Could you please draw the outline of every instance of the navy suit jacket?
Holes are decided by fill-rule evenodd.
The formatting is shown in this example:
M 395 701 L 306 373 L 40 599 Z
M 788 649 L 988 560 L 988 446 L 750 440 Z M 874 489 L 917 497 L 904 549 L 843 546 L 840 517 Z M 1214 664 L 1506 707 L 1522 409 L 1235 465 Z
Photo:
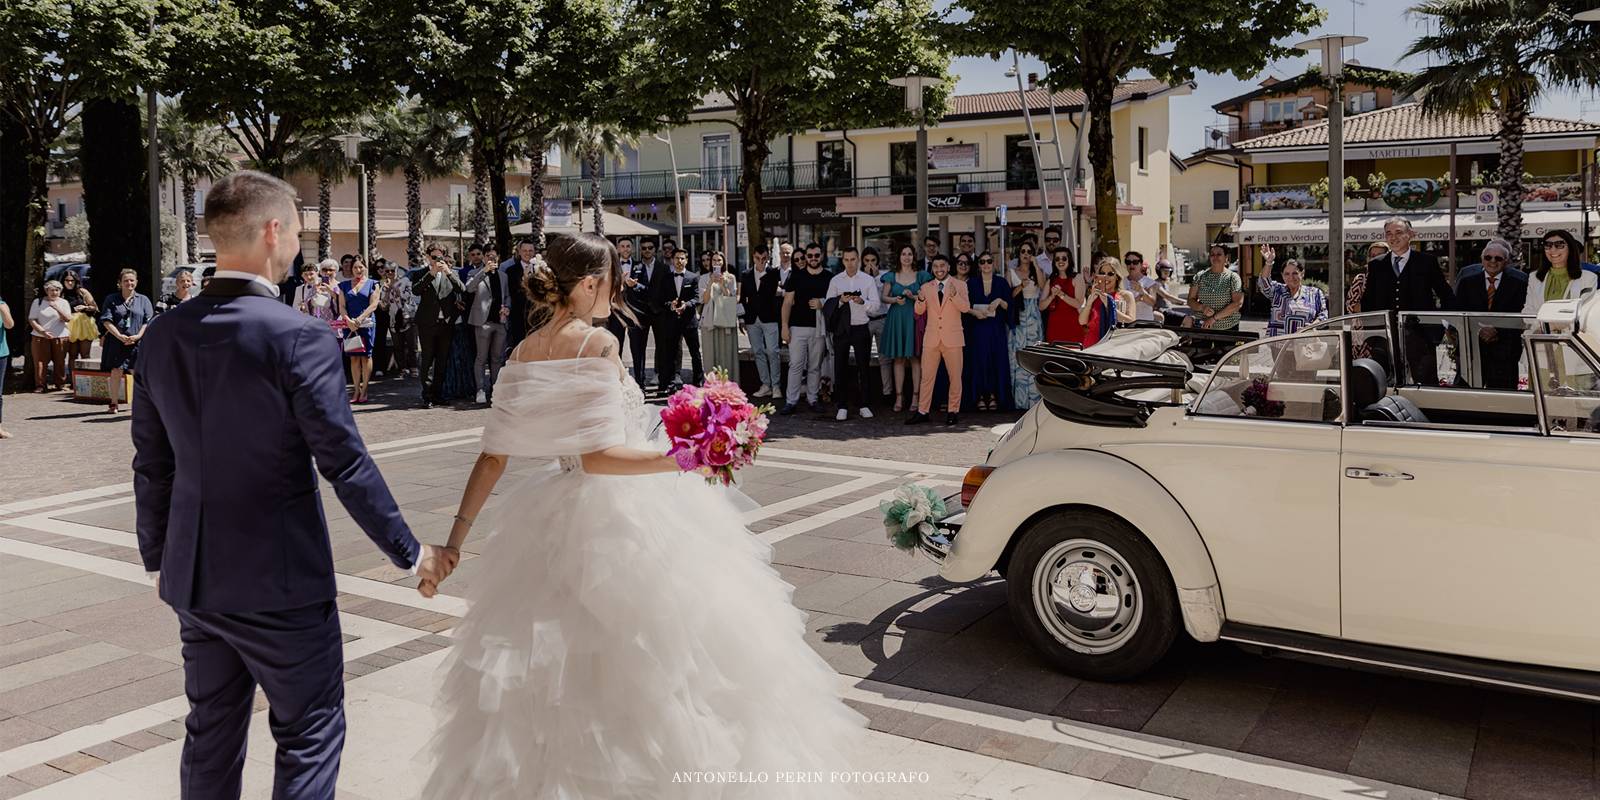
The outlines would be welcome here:
M 410 570 L 421 550 L 359 435 L 346 397 L 339 344 L 325 323 L 279 303 L 264 286 L 252 281 L 216 279 L 200 295 L 153 320 L 142 340 L 140 369 L 135 373 L 132 424 L 138 544 L 145 569 L 161 572 L 160 597 L 177 609 L 225 612 L 258 612 L 301 608 L 336 596 L 333 560 L 317 479 L 320 470 L 354 520 L 396 566 Z

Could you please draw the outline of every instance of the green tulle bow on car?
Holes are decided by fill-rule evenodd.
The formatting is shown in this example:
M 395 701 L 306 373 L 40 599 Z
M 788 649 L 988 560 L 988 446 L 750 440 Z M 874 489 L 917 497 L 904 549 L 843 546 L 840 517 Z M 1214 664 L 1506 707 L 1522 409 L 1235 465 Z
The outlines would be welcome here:
M 901 486 L 896 492 L 893 499 L 880 502 L 879 507 L 884 516 L 884 523 L 889 540 L 896 548 L 906 551 L 913 551 L 918 547 L 920 533 L 925 529 L 931 534 L 935 521 L 946 515 L 947 508 L 943 499 L 933 488 L 914 483 Z

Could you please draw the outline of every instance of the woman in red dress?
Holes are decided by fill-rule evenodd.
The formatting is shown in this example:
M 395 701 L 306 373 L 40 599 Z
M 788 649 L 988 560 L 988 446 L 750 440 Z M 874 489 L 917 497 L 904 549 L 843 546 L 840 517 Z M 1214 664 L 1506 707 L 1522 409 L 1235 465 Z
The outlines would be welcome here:
M 1086 288 L 1073 259 L 1071 251 L 1064 247 L 1058 247 L 1053 251 L 1054 273 L 1048 289 L 1040 301 L 1040 310 L 1046 313 L 1045 341 L 1084 344 L 1084 329 L 1079 320 L 1079 311 L 1086 293 Z

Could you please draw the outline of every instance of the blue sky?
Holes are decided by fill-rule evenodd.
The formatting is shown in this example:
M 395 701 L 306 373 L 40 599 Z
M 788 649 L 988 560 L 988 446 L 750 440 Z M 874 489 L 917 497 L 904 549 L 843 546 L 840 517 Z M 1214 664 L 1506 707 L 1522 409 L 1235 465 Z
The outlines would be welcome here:
M 1354 5 L 1348 0 L 1319 0 L 1318 4 L 1328 12 L 1327 22 L 1314 34 L 1353 33 L 1371 39 L 1345 55 L 1369 66 L 1389 68 L 1417 68 L 1427 65 L 1420 58 L 1401 62 L 1401 55 L 1416 37 L 1425 32 L 1423 20 L 1405 14 L 1411 3 L 1394 0 L 1358 0 Z M 1210 107 L 1222 100 L 1249 91 L 1268 75 L 1287 77 L 1299 74 L 1312 62 L 1309 58 L 1295 58 L 1271 64 L 1263 74 L 1241 81 L 1230 75 L 1197 74 L 1198 88 L 1193 94 L 1172 100 L 1172 128 L 1170 144 L 1173 151 L 1183 156 L 1203 146 L 1204 127 L 1222 121 Z M 952 73 L 960 77 L 957 90 L 962 93 L 1015 90 L 1016 80 L 1003 76 L 1010 63 L 1009 57 L 1003 62 L 982 58 L 961 58 L 952 63 Z M 1600 99 L 1592 93 L 1548 96 L 1535 109 L 1537 115 L 1600 120 Z M 1024 57 L 1023 72 L 1044 72 L 1042 65 Z

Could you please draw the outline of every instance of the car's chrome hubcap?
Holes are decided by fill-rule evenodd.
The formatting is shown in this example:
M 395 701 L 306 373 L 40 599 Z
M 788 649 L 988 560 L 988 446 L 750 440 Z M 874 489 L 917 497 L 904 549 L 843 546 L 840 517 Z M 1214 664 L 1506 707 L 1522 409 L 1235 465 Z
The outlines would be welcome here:
M 1094 654 L 1111 652 L 1124 645 L 1137 629 L 1142 612 L 1142 597 L 1140 585 L 1126 560 L 1114 550 L 1092 540 L 1079 539 L 1062 542 L 1052 547 L 1039 562 L 1033 577 L 1033 601 L 1039 617 L 1052 636 L 1073 650 Z

